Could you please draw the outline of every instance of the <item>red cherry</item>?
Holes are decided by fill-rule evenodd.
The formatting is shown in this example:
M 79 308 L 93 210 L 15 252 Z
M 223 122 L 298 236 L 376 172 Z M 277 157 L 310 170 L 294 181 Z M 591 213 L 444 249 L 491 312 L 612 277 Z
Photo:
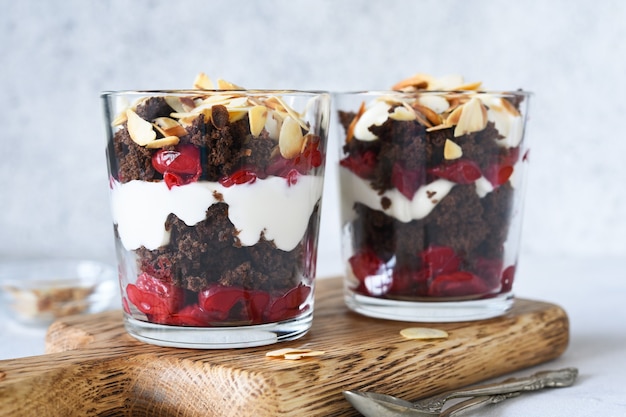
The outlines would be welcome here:
M 490 290 L 479 277 L 469 272 L 463 271 L 457 271 L 452 273 L 439 275 L 432 282 L 429 288 L 428 296 L 437 297 L 455 297 L 485 294 Z
M 461 259 L 452 248 L 445 246 L 430 246 L 418 255 L 422 261 L 422 270 L 426 273 L 429 278 L 442 274 L 452 273 L 458 270 L 461 263 Z
M 174 150 L 159 149 L 152 157 L 152 165 L 159 173 L 163 174 L 165 182 L 170 189 L 174 186 L 178 186 L 190 183 L 196 181 L 199 177 L 201 173 L 200 153 L 197 147 L 190 144 L 177 145 Z
M 465 159 L 461 159 L 454 162 L 440 165 L 436 167 L 429 169 L 428 172 L 433 175 L 460 184 L 469 184 L 479 179 L 482 175 L 480 169 L 476 163 L 470 160 Z
M 490 289 L 498 289 L 501 284 L 501 276 L 503 265 L 503 261 L 499 259 L 495 259 L 477 258 L 474 267 L 474 271 L 477 275 L 481 277 L 484 282 L 488 285 Z
M 501 288 L 500 292 L 504 293 L 511 292 L 516 272 L 516 265 L 511 265 L 505 269 L 502 273 L 501 284 Z
M 171 316 L 167 318 L 167 322 L 166 324 L 182 326 L 192 326 L 201 327 L 210 325 L 211 318 L 209 314 L 207 313 L 196 304 L 185 306 L 185 307 Z
M 361 154 L 357 153 L 353 153 L 340 161 L 340 165 L 348 169 L 361 178 L 367 179 L 372 178 L 376 164 L 376 154 L 372 151 L 366 151 Z
M 269 303 L 269 294 L 263 291 L 246 290 L 242 288 L 229 286 L 212 285 L 200 292 L 198 299 L 200 307 L 211 317 L 211 321 L 224 321 L 228 319 L 235 320 L 244 320 L 257 323 L 262 321 L 263 312 Z M 241 306 L 241 315 L 237 317 L 231 317 L 231 313 L 236 305 Z
M 411 200 L 418 188 L 424 184 L 425 178 L 424 172 L 422 169 L 414 170 L 408 170 L 398 163 L 395 163 L 392 167 L 391 180 L 394 185 L 407 199 Z
M 281 296 L 275 299 L 271 304 L 266 315 L 266 320 L 272 322 L 285 320 L 297 316 L 310 307 L 307 305 L 302 308 L 302 304 L 307 300 L 311 291 L 311 287 L 301 284 L 296 287 L 291 289 Z
M 170 316 L 178 311 L 182 308 L 184 301 L 184 291 L 180 288 L 175 287 L 171 284 L 159 280 L 143 272 L 137 279 L 136 284 L 127 284 L 126 291 L 129 300 L 133 304 L 142 312 L 150 316 Z
M 378 274 L 385 263 L 372 251 L 367 249 L 353 255 L 349 260 L 354 275 L 362 282 L 369 276 Z
M 484 174 L 487 179 L 495 188 L 507 182 L 512 174 L 514 170 L 513 166 L 507 165 L 494 164 L 487 169 Z
M 225 187 L 230 187 L 234 185 L 248 184 L 252 184 L 256 181 L 257 177 L 256 173 L 249 169 L 241 169 L 228 176 L 219 179 L 219 183 Z
M 299 175 L 300 175 L 298 171 L 295 169 L 291 169 L 287 174 L 286 176 L 287 182 L 289 186 L 294 185 L 297 183 Z

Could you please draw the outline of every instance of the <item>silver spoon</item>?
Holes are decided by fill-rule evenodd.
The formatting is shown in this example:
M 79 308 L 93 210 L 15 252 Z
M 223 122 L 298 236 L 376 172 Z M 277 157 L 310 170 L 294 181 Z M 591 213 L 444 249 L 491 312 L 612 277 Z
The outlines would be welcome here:
M 494 402 L 487 400 L 492 396 L 538 390 L 548 387 L 564 387 L 572 385 L 578 374 L 578 370 L 574 368 L 566 368 L 555 371 L 542 371 L 528 377 L 507 379 L 501 382 L 482 385 L 454 391 L 447 392 L 412 403 L 393 396 L 371 392 L 355 391 L 344 391 L 344 397 L 360 412 L 367 417 L 372 417 L 376 416 L 385 417 L 409 416 L 416 417 L 439 416 L 446 401 L 452 398 L 475 397 L 483 397 L 483 403 Z M 463 403 L 472 401 L 477 402 L 478 400 L 470 399 Z

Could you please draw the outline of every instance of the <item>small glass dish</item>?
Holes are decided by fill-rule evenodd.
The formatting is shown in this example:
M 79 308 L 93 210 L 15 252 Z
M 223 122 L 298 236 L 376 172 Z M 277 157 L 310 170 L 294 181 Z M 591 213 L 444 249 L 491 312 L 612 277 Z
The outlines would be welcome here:
M 47 326 L 57 319 L 71 315 L 101 312 L 111 307 L 113 299 L 118 295 L 116 270 L 110 265 L 86 260 L 32 260 L 30 261 L 16 261 L 0 262 L 0 292 L 2 309 L 7 317 L 19 323 L 30 325 Z

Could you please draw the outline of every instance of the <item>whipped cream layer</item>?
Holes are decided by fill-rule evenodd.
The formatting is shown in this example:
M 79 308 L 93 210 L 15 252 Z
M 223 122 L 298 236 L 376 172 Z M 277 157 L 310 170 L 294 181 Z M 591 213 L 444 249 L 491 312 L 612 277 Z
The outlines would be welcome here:
M 361 178 L 345 167 L 340 167 L 340 180 L 342 184 L 342 207 L 346 210 L 342 213 L 344 222 L 354 218 L 355 214 L 353 209 L 354 203 L 360 203 L 374 210 L 380 211 L 404 223 L 425 218 L 448 194 L 456 184 L 445 179 L 438 179 L 422 186 L 417 190 L 411 200 L 394 188 L 381 193 L 372 188 L 368 180 Z M 475 181 L 477 195 L 482 198 L 493 191 L 494 187 L 484 176 Z M 386 198 L 391 204 L 385 207 L 382 201 Z
M 193 226 L 206 218 L 206 211 L 214 204 L 223 202 L 229 205 L 228 216 L 238 232 L 237 236 L 242 246 L 251 246 L 257 243 L 263 233 L 266 240 L 273 241 L 277 248 L 286 251 L 292 251 L 303 238 L 315 205 L 320 201 L 324 182 L 320 176 L 299 176 L 295 184 L 289 185 L 285 178 L 272 176 L 265 179 L 257 179 L 254 183 L 236 185 L 225 187 L 216 182 L 195 182 L 169 189 L 163 181 L 149 182 L 134 180 L 126 183 L 112 182 L 111 199 L 113 220 L 116 225 L 122 243 L 127 250 L 135 250 L 143 246 L 149 250 L 153 250 L 169 243 L 169 233 L 165 228 L 165 223 L 169 214 L 174 214 L 189 226 Z

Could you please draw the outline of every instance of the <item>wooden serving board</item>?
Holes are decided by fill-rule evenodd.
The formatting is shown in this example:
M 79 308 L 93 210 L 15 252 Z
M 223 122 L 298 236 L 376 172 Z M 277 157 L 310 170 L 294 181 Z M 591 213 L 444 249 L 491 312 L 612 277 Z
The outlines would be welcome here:
M 46 342 L 47 355 L 0 361 L 0 416 L 221 416 L 358 416 L 342 395 L 342 390 L 353 389 L 373 390 L 413 399 L 464 386 L 554 359 L 563 353 L 569 342 L 569 325 L 567 315 L 560 307 L 548 303 L 518 299 L 511 312 L 499 318 L 478 322 L 422 324 L 371 319 L 348 311 L 343 302 L 341 279 L 318 280 L 314 324 L 309 333 L 299 340 L 261 347 L 229 350 L 201 350 L 166 348 L 140 343 L 125 333 L 120 310 L 85 316 L 74 316 L 55 322 L 49 329 Z M 406 340 L 399 333 L 400 329 L 416 326 L 435 327 L 449 331 L 449 338 L 435 341 Z M 322 356 L 292 361 L 265 357 L 265 352 L 284 347 L 304 347 L 327 352 Z

